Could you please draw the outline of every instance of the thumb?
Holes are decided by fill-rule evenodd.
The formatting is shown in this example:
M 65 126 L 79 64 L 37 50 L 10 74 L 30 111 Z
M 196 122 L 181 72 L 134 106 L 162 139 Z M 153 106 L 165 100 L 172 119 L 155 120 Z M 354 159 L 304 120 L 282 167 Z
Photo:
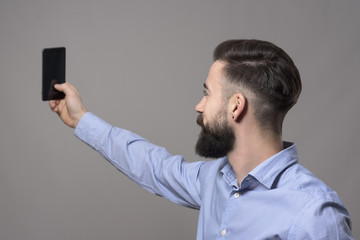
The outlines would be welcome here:
M 65 93 L 65 95 L 70 95 L 71 91 L 75 91 L 74 90 L 72 86 L 72 85 L 67 82 L 64 83 L 60 84 L 56 84 L 55 83 L 54 88 L 57 90 L 61 92 Z

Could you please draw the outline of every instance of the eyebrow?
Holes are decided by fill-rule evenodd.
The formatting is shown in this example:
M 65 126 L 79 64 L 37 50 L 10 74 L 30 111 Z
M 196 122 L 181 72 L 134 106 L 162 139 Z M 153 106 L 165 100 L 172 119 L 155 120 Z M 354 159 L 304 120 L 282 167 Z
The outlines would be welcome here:
M 206 90 L 209 90 L 206 83 L 204 83 L 203 86 Z

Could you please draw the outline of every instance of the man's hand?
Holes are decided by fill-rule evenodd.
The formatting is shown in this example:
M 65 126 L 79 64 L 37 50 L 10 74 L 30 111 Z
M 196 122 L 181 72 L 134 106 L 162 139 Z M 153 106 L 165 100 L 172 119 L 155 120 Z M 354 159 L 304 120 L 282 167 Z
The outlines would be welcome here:
M 65 93 L 65 99 L 59 100 L 52 100 L 48 102 L 52 111 L 57 113 L 63 122 L 70 127 L 75 128 L 82 117 L 87 111 L 82 103 L 80 95 L 77 89 L 72 85 L 66 82 L 62 84 L 57 84 L 53 87 L 59 91 Z

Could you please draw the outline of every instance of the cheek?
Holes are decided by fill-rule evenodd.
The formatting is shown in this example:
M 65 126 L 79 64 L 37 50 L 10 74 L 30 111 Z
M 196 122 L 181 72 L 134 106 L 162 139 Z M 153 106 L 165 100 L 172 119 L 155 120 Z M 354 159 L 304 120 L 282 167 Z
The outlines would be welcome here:
M 208 115 L 215 115 L 223 106 L 221 101 L 217 101 L 210 99 L 209 100 L 208 99 L 204 108 L 204 111 L 206 111 Z
M 217 114 L 217 109 L 215 107 L 209 106 L 208 107 L 204 109 L 203 116 L 204 121 L 203 121 L 205 125 L 212 122 L 214 119 L 216 112 Z

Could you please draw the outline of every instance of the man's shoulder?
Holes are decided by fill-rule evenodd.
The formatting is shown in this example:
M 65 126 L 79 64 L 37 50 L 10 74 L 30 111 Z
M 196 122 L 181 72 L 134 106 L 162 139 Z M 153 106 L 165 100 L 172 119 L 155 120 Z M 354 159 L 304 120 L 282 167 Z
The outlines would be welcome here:
M 291 205 L 294 210 L 294 219 L 289 234 L 289 239 L 301 239 L 302 234 L 309 236 L 313 236 L 312 239 L 322 239 L 323 236 L 337 236 L 339 239 L 351 239 L 351 220 L 348 212 L 344 204 L 336 192 L 302 165 L 297 163 L 283 172 L 279 179 L 278 185 L 276 188 L 291 199 Z M 345 236 L 350 236 L 349 238 Z
M 285 170 L 279 178 L 278 184 L 277 188 L 284 189 L 297 192 L 300 194 L 308 196 L 309 201 L 316 202 L 325 202 L 329 201 L 334 202 L 341 204 L 342 203 L 337 193 L 324 182 L 316 176 L 310 171 L 299 163 L 298 163 Z

